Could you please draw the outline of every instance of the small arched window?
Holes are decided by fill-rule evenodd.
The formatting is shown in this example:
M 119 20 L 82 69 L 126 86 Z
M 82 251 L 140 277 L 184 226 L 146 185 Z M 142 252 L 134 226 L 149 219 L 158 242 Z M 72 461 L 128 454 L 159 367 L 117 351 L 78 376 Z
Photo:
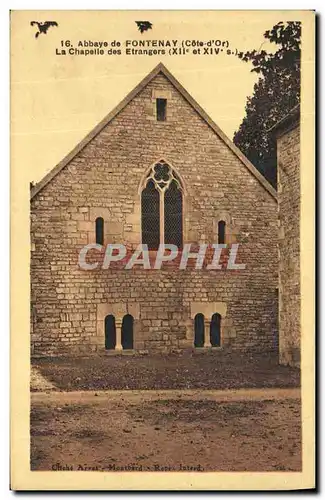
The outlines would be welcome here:
M 201 313 L 197 313 L 194 319 L 194 347 L 204 347 L 204 331 L 205 327 L 204 322 L 204 315 Z
M 210 342 L 212 347 L 218 347 L 220 346 L 221 334 L 221 315 L 218 313 L 214 313 L 212 316 L 210 324 Z
M 110 314 L 105 317 L 105 349 L 110 350 L 114 350 L 116 346 L 116 333 L 115 318 L 114 316 Z
M 226 222 L 222 220 L 218 222 L 218 244 L 223 244 L 225 243 L 226 229 Z
M 123 318 L 122 322 L 121 337 L 121 341 L 123 349 L 133 349 L 133 326 L 134 320 L 132 315 L 128 314 L 126 314 Z
M 95 222 L 96 228 L 96 244 L 98 244 L 103 245 L 104 241 L 104 220 L 102 217 L 98 217 Z

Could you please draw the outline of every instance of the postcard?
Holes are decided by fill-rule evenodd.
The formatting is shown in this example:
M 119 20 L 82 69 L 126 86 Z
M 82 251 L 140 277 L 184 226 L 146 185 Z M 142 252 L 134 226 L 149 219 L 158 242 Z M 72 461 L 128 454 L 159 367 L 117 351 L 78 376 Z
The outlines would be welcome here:
M 15 11 L 11 12 L 11 486 L 12 490 L 294 490 L 315 488 L 314 352 L 315 348 L 314 288 L 315 54 L 315 11 L 90 11 Z

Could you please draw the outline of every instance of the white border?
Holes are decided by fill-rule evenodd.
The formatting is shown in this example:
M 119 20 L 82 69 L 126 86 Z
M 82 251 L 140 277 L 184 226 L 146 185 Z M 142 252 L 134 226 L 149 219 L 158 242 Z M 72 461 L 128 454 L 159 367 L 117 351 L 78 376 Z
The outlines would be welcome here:
M 0 7 L 0 31 L 1 69 L 0 92 L 2 104 L 1 109 L 1 136 L 2 140 L 1 177 L 1 191 L 0 202 L 2 218 L 2 244 L 0 248 L 1 266 L 1 329 L 2 336 L 1 351 L 1 396 L 6 408 L 2 408 L 1 417 L 1 438 L 0 487 L 1 499 L 7 499 L 13 494 L 9 489 L 9 389 L 8 385 L 9 363 L 9 212 L 9 164 L 10 160 L 8 123 L 9 111 L 9 10 L 41 10 L 92 9 L 105 9 L 134 10 L 160 10 L 162 3 L 154 0 L 143 0 L 135 3 L 129 0 L 94 0 L 90 3 L 84 1 L 58 0 L 44 4 L 44 0 L 31 1 L 17 0 L 10 2 L 4 0 Z M 314 10 L 321 15 L 323 11 L 324 1 L 316 0 L 312 3 L 307 1 L 299 0 L 292 1 L 274 0 L 261 8 L 261 1 L 248 1 L 244 2 L 229 0 L 223 5 L 229 9 L 284 10 L 292 9 L 299 10 L 305 9 Z M 203 0 L 199 3 L 190 1 L 165 0 L 163 4 L 164 10 L 175 9 L 191 10 L 196 9 L 215 9 L 218 2 Z M 325 240 L 325 210 L 325 203 L 321 204 L 322 237 L 320 241 L 320 250 Z M 319 46 L 320 62 L 324 62 L 324 50 L 323 37 L 319 34 L 320 48 Z M 321 186 L 319 193 L 320 201 L 322 190 L 324 186 L 324 177 L 321 173 L 323 167 L 320 163 L 319 167 Z M 319 163 L 324 151 L 324 141 L 320 140 Z M 324 459 L 320 464 L 319 476 L 324 478 Z M 324 116 L 324 103 L 320 102 L 320 121 Z M 321 300 L 320 310 L 325 310 L 325 300 L 324 295 Z M 324 82 L 324 63 L 320 76 L 320 81 Z M 325 344 L 323 340 L 321 354 L 319 360 L 325 358 L 323 349 Z M 322 364 L 320 361 L 321 379 L 324 383 L 324 372 L 321 368 Z M 29 498 L 35 498 L 40 496 L 35 494 L 28 494 Z M 324 278 L 324 265 L 320 277 Z M 227 498 L 233 495 L 217 495 Z M 112 497 L 121 498 L 121 495 L 112 495 Z M 320 340 L 322 329 L 317 335 Z M 179 498 L 178 494 L 169 496 Z M 68 493 L 59 496 L 68 497 Z M 277 497 L 284 497 L 288 495 L 277 495 Z M 82 497 L 81 493 L 76 495 L 78 497 Z M 321 92 L 322 85 L 318 84 Z M 320 453 L 324 449 L 321 445 Z M 325 438 L 323 433 L 322 444 Z

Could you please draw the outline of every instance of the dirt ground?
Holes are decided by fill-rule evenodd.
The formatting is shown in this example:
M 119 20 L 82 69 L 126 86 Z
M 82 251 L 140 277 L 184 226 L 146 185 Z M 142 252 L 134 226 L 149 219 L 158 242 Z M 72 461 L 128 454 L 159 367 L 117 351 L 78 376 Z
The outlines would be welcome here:
M 300 471 L 301 464 L 300 388 L 286 389 L 246 389 L 227 391 L 206 390 L 118 391 L 89 391 L 67 392 L 49 390 L 31 393 L 31 470 L 97 470 L 101 471 L 128 470 L 157 471 L 175 470 L 212 471 Z
M 154 471 L 301 471 L 300 376 L 298 369 L 279 366 L 275 357 L 254 357 L 216 352 L 212 354 L 186 353 L 181 355 L 119 356 L 96 356 L 81 358 L 46 358 L 34 360 L 32 364 L 31 383 L 31 470 L 89 470 L 110 471 L 131 470 Z
M 68 391 L 81 390 L 111 390 L 182 389 L 221 389 L 267 387 L 298 387 L 300 383 L 300 374 L 299 369 L 278 365 L 277 356 L 266 356 L 260 357 L 219 352 L 211 354 L 194 354 L 190 352 L 179 355 L 121 356 L 96 356 L 84 358 L 46 358 L 33 360 L 33 365 L 41 375 L 60 390 Z

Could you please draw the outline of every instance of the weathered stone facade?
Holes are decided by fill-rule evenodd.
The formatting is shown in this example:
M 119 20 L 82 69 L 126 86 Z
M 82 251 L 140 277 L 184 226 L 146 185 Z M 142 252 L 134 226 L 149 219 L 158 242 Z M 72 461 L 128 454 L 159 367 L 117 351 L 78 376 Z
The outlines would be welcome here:
M 278 270 L 277 237 L 277 205 L 275 192 L 163 66 L 159 65 L 85 140 L 42 181 L 31 190 L 31 342 L 33 354 L 44 354 L 105 352 L 105 316 L 113 314 L 119 332 L 124 314 L 131 314 L 134 319 L 134 349 L 139 350 L 171 350 L 194 346 L 194 316 L 200 312 L 204 315 L 207 329 L 213 313 L 221 314 L 221 348 L 262 351 L 277 350 L 277 296 Z M 124 243 L 131 249 L 141 243 L 141 191 L 145 177 L 151 166 L 163 158 L 181 178 L 183 193 L 183 243 L 217 243 L 218 220 L 226 220 L 226 243 L 240 243 L 237 261 L 247 264 L 245 270 L 196 270 L 193 266 L 180 271 L 175 263 L 160 270 L 145 270 L 139 265 L 130 270 L 114 268 L 85 271 L 78 266 L 78 253 L 84 245 L 95 242 L 95 221 L 98 216 L 104 219 L 104 243 Z M 155 113 L 155 98 L 167 99 L 167 121 L 157 121 Z
M 279 123 L 275 129 L 277 136 L 278 189 L 279 219 L 279 252 L 280 256 L 279 264 L 279 363 L 300 366 L 300 338 L 301 334 L 300 287 L 300 111 L 298 106 L 283 120 Z

